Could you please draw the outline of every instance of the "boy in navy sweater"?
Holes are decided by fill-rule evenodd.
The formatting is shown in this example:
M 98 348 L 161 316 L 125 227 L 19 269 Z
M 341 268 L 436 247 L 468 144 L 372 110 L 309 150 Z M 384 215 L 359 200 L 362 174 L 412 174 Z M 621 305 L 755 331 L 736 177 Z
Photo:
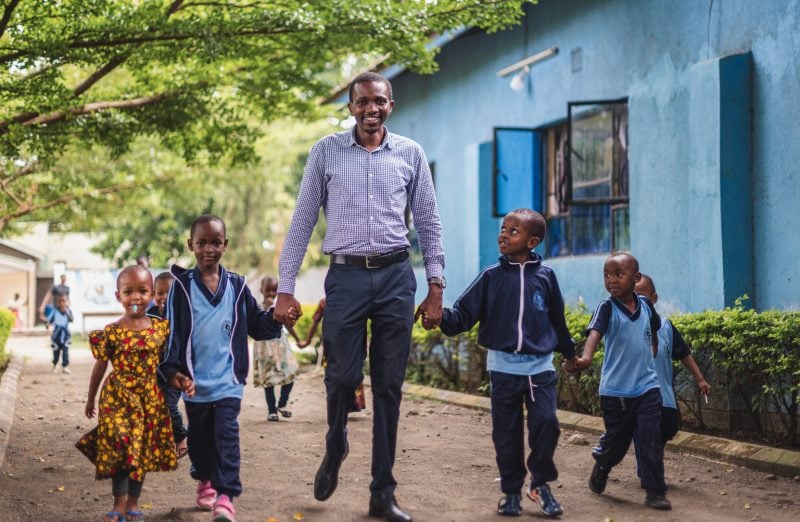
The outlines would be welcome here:
M 658 350 L 657 333 L 661 326 L 660 319 L 650 301 L 634 292 L 635 286 L 641 279 L 638 261 L 631 254 L 619 252 L 609 256 L 604 265 L 605 288 L 611 295 L 597 306 L 588 328 L 588 335 L 582 356 L 575 361 L 565 361 L 564 368 L 570 371 L 580 371 L 589 367 L 595 350 L 601 339 L 606 340 L 599 391 L 605 430 L 592 454 L 595 462 L 589 481 L 590 490 L 598 494 L 604 492 L 610 470 L 622 460 L 636 434 L 637 470 L 642 488 L 646 490 L 645 504 L 651 508 L 667 510 L 672 508 L 665 496 L 666 486 L 664 479 L 663 446 L 660 441 L 661 396 L 654 358 Z
M 173 265 L 170 270 L 175 282 L 169 292 L 166 309 L 170 330 L 165 359 L 158 368 L 163 380 L 182 390 L 188 421 L 188 446 L 192 477 L 198 481 L 196 504 L 201 509 L 214 511 L 214 522 L 234 522 L 235 513 L 231 498 L 241 495 L 239 431 L 238 416 L 249 366 L 248 335 L 259 341 L 280 337 L 282 325 L 272 319 L 272 310 L 266 312 L 260 308 L 245 284 L 244 277 L 227 271 L 219 262 L 228 244 L 225 225 L 220 217 L 203 214 L 192 223 L 188 245 L 196 258 L 197 266 L 190 270 Z M 290 315 L 296 318 L 296 310 L 290 310 Z
M 566 324 L 563 300 L 555 274 L 551 268 L 542 264 L 540 256 L 532 251 L 545 237 L 546 221 L 540 214 L 530 209 L 516 209 L 505 216 L 498 239 L 501 256 L 498 263 L 484 269 L 451 308 L 444 309 L 440 327 L 443 333 L 451 336 L 468 330 L 480 321 L 478 343 L 488 348 L 487 366 L 490 373 L 491 391 L 492 434 L 501 481 L 502 496 L 497 509 L 498 514 L 506 516 L 522 515 L 521 492 L 528 470 L 532 473 L 528 494 L 546 516 L 556 517 L 564 512 L 546 483 L 557 479 L 558 474 L 553 458 L 560 432 L 556 411 L 557 406 L 556 373 L 553 364 L 553 352 L 558 351 L 568 360 L 575 360 L 574 344 Z M 528 442 L 531 452 L 525 460 L 523 401 L 527 409 Z

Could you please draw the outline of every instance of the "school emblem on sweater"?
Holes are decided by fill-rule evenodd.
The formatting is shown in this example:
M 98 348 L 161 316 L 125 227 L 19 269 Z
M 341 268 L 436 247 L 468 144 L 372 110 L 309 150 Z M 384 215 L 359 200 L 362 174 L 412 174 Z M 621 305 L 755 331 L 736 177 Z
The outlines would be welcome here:
M 644 330 L 644 337 L 647 344 L 650 345 L 652 344 L 651 330 L 648 328 Z
M 532 303 L 535 309 L 542 311 L 546 310 L 545 309 L 545 300 L 543 295 L 540 290 L 536 290 L 532 298 Z
M 224 337 L 226 339 L 230 339 L 232 334 L 232 324 L 230 320 L 226 320 L 222 322 L 221 327 L 221 333 Z

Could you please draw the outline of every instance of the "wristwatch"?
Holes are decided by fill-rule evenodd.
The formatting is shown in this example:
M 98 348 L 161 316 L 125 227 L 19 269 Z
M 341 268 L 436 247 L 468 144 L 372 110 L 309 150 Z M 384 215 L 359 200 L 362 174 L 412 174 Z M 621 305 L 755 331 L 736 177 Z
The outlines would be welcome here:
M 433 284 L 438 286 L 442 289 L 446 289 L 446 281 L 444 277 L 442 276 L 433 276 L 435 277 L 431 277 L 427 280 L 429 284 Z

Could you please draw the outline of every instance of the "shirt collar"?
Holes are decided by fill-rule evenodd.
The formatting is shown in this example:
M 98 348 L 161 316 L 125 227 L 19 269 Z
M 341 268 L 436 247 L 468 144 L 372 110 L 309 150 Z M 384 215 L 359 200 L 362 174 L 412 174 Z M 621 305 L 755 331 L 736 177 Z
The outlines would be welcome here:
M 379 150 L 385 147 L 389 149 L 394 149 L 394 135 L 389 132 L 388 128 L 384 125 L 385 132 L 383 140 L 380 146 L 374 150 Z M 355 135 L 357 128 L 355 125 L 347 135 L 347 146 L 360 146 L 356 140 Z

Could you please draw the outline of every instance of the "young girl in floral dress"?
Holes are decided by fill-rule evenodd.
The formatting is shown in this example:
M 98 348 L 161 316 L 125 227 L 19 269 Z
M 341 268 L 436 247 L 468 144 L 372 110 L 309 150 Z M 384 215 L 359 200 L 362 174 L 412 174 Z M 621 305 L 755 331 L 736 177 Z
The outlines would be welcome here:
M 254 387 L 265 387 L 265 396 L 268 408 L 268 421 L 279 421 L 278 414 L 286 418 L 290 418 L 292 414 L 287 408 L 289 398 L 299 367 L 286 335 L 279 338 L 254 342 L 253 349 Z M 261 291 L 263 298 L 262 307 L 266 310 L 273 306 L 277 291 L 278 282 L 274 277 L 266 276 L 261 281 Z M 297 343 L 301 343 L 292 327 L 286 327 Z M 280 397 L 276 404 L 275 386 L 281 386 Z
M 89 419 L 98 414 L 98 426 L 79 440 L 75 446 L 96 465 L 96 479 L 111 478 L 114 507 L 102 517 L 104 522 L 133 522 L 145 520 L 138 504 L 146 472 L 173 470 L 178 466 L 169 411 L 157 382 L 156 370 L 169 333 L 167 321 L 147 316 L 146 309 L 152 297 L 153 285 L 151 272 L 140 266 L 130 266 L 123 269 L 118 276 L 116 297 L 126 311 L 119 320 L 106 326 L 104 330 L 90 332 L 90 343 L 93 356 L 97 359 L 91 375 L 85 413 Z M 95 409 L 95 397 L 110 361 L 113 369 L 103 384 L 98 407 Z

